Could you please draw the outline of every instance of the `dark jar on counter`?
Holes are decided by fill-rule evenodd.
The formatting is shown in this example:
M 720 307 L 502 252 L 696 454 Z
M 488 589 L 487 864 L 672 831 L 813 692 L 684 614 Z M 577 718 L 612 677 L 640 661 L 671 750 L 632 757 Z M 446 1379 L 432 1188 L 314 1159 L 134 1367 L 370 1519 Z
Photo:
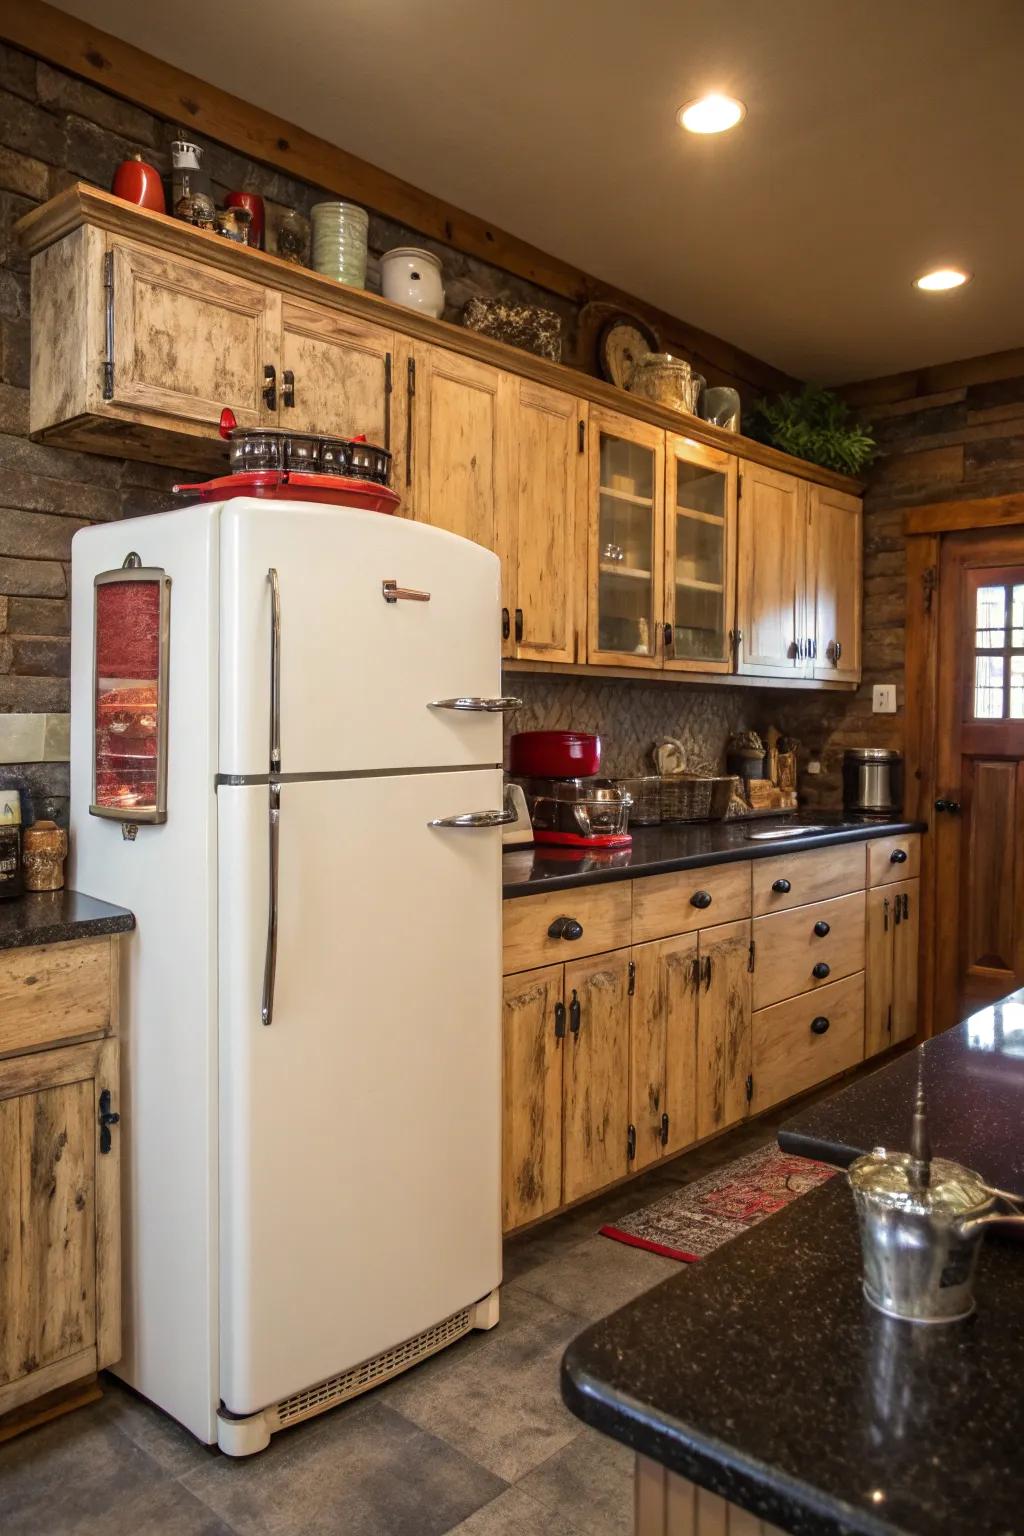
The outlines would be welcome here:
M 0 900 L 18 897 L 23 894 L 21 808 L 20 796 L 17 790 L 0 789 Z

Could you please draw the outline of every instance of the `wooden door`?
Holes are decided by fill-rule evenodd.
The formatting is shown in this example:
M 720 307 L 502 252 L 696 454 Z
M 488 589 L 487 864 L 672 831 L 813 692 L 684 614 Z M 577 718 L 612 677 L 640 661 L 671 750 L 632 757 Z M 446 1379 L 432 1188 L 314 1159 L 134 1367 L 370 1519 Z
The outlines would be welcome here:
M 918 1029 L 918 990 L 920 927 L 920 880 L 912 879 L 889 887 L 893 903 L 893 967 L 891 1040 L 893 1044 L 914 1036 Z
M 405 381 L 397 378 L 394 332 L 324 306 L 287 297 L 282 301 L 281 373 L 278 385 L 280 425 L 298 432 L 313 432 L 349 438 L 364 434 L 371 443 L 395 450 L 396 426 L 401 420 L 401 409 L 395 410 L 395 386 L 399 383 L 399 399 L 404 399 Z M 392 483 L 400 494 L 401 464 L 393 466 Z
M 865 1015 L 865 1056 L 869 1057 L 888 1048 L 892 1043 L 893 983 L 894 887 L 887 885 L 868 890 L 866 898 Z
M 116 239 L 110 243 L 113 333 L 112 404 L 161 413 L 187 424 L 218 425 L 223 407 L 231 407 L 240 426 L 251 427 L 277 421 L 276 401 L 272 408 L 265 393 L 265 369 L 279 367 L 281 296 L 272 290 L 194 261 Z
M 663 610 L 664 490 L 665 433 L 645 423 L 602 409 L 592 408 L 589 415 L 588 492 L 588 631 L 587 662 L 659 670 L 664 660 L 664 631 L 667 617 Z
M 807 568 L 807 584 L 813 676 L 818 680 L 860 682 L 861 673 L 862 535 L 862 511 L 860 499 L 813 485 L 809 490 L 809 526 Z
M 539 1218 L 558 1207 L 561 1200 L 562 1144 L 562 1063 L 566 1021 L 563 999 L 563 967 L 557 965 L 506 977 L 503 986 L 503 1100 L 502 1121 L 503 1231 Z
M 635 1172 L 690 1145 L 696 1138 L 696 1042 L 698 981 L 697 934 L 693 933 L 633 947 L 634 987 L 630 1010 L 629 1119 L 635 1130 L 635 1153 L 630 1166 Z
M 751 1023 L 750 922 L 743 920 L 700 931 L 698 948 L 699 970 L 696 1099 L 696 1136 L 700 1140 L 726 1128 L 747 1116 L 751 1049 Z
M 568 1018 L 564 1072 L 564 1103 L 563 1200 L 568 1203 L 623 1177 L 628 1172 L 629 960 L 628 949 L 565 965 L 565 996 Z
M 935 819 L 935 1027 L 942 1030 L 1024 983 L 1024 529 L 952 536 L 944 540 L 939 579 L 938 705 Z
M 743 674 L 793 677 L 806 675 L 811 665 L 808 654 L 809 624 L 806 613 L 805 586 L 808 486 L 804 480 L 753 464 L 741 465 L 737 544 L 736 671 Z
M 0 1327 L 0 1414 L 114 1362 L 120 1356 L 120 1280 L 119 1129 L 109 1131 L 109 1152 L 101 1150 L 100 1095 L 107 1088 L 115 1113 L 118 1105 L 118 1044 L 113 1038 L 0 1061 Z
M 732 638 L 735 622 L 737 459 L 733 456 L 670 433 L 666 443 L 665 533 L 664 666 L 672 671 L 729 672 L 732 668 Z
M 510 395 L 512 378 L 493 367 L 424 343 L 416 343 L 407 362 L 405 386 L 408 394 L 405 488 L 397 483 L 394 488 L 411 504 L 402 508 L 408 515 L 476 542 L 505 558 L 508 534 Z
M 573 662 L 578 661 L 585 597 L 583 539 L 585 535 L 585 503 L 578 505 L 586 487 L 585 431 L 587 406 L 575 397 L 526 380 L 509 377 L 509 390 L 514 403 L 511 428 L 509 538 L 507 591 L 511 616 L 506 652 L 520 659 Z

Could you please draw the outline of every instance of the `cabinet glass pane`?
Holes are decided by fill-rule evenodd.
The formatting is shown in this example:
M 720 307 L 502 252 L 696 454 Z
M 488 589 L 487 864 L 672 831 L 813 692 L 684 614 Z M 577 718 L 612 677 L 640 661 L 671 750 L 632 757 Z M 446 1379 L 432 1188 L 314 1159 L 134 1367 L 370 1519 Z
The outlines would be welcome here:
M 654 499 L 655 454 L 650 448 L 602 432 L 600 440 L 598 627 L 598 643 L 601 650 L 652 656 L 655 644 Z
M 726 551 L 725 546 L 727 479 L 725 473 L 677 460 L 675 481 L 674 544 L 673 594 L 672 598 L 673 654 L 678 659 L 704 660 L 721 659 L 725 653 L 725 593 Z

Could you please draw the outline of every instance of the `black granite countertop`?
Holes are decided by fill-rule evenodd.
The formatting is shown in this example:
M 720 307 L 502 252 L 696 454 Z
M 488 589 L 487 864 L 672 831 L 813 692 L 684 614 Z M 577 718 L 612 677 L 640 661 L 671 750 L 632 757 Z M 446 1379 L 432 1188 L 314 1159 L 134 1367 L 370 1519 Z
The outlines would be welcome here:
M 508 899 L 548 890 L 558 890 L 748 859 L 775 856 L 790 851 L 927 830 L 925 822 L 898 820 L 886 822 L 859 820 L 834 812 L 807 813 L 775 818 L 638 827 L 632 830 L 632 847 L 621 850 L 583 850 L 542 846 L 512 848 L 503 853 L 503 896 Z M 751 840 L 747 833 L 802 825 L 822 828 L 799 837 L 765 841 Z
M 135 918 L 131 912 L 72 890 L 64 889 L 56 892 L 32 892 L 18 898 L 0 901 L 0 949 L 39 945 L 126 932 L 135 928 Z
M 875 1146 L 908 1146 L 910 1123 L 919 1059 L 923 1058 L 929 1128 L 933 1152 L 973 1168 L 989 1183 L 1024 1197 L 1024 989 L 975 1014 L 971 1018 L 808 1109 L 781 1127 L 777 1137 L 784 1150 L 844 1166 Z
M 838 1176 L 588 1330 L 571 1344 L 562 1363 L 562 1393 L 572 1412 L 589 1424 L 796 1536 L 1013 1536 L 1024 1531 L 1024 1249 L 988 1236 L 979 1259 L 976 1315 L 964 1323 L 923 1328 L 881 1316 L 863 1300 L 856 1217 L 845 1177 Z

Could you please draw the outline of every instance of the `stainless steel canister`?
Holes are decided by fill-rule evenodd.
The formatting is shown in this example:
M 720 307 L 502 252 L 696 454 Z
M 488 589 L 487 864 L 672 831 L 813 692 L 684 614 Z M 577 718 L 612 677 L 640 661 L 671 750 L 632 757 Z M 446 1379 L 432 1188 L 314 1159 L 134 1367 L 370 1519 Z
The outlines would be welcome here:
M 902 754 L 894 750 L 870 747 L 850 748 L 843 755 L 843 798 L 844 810 L 864 815 L 898 815 L 902 808 Z

